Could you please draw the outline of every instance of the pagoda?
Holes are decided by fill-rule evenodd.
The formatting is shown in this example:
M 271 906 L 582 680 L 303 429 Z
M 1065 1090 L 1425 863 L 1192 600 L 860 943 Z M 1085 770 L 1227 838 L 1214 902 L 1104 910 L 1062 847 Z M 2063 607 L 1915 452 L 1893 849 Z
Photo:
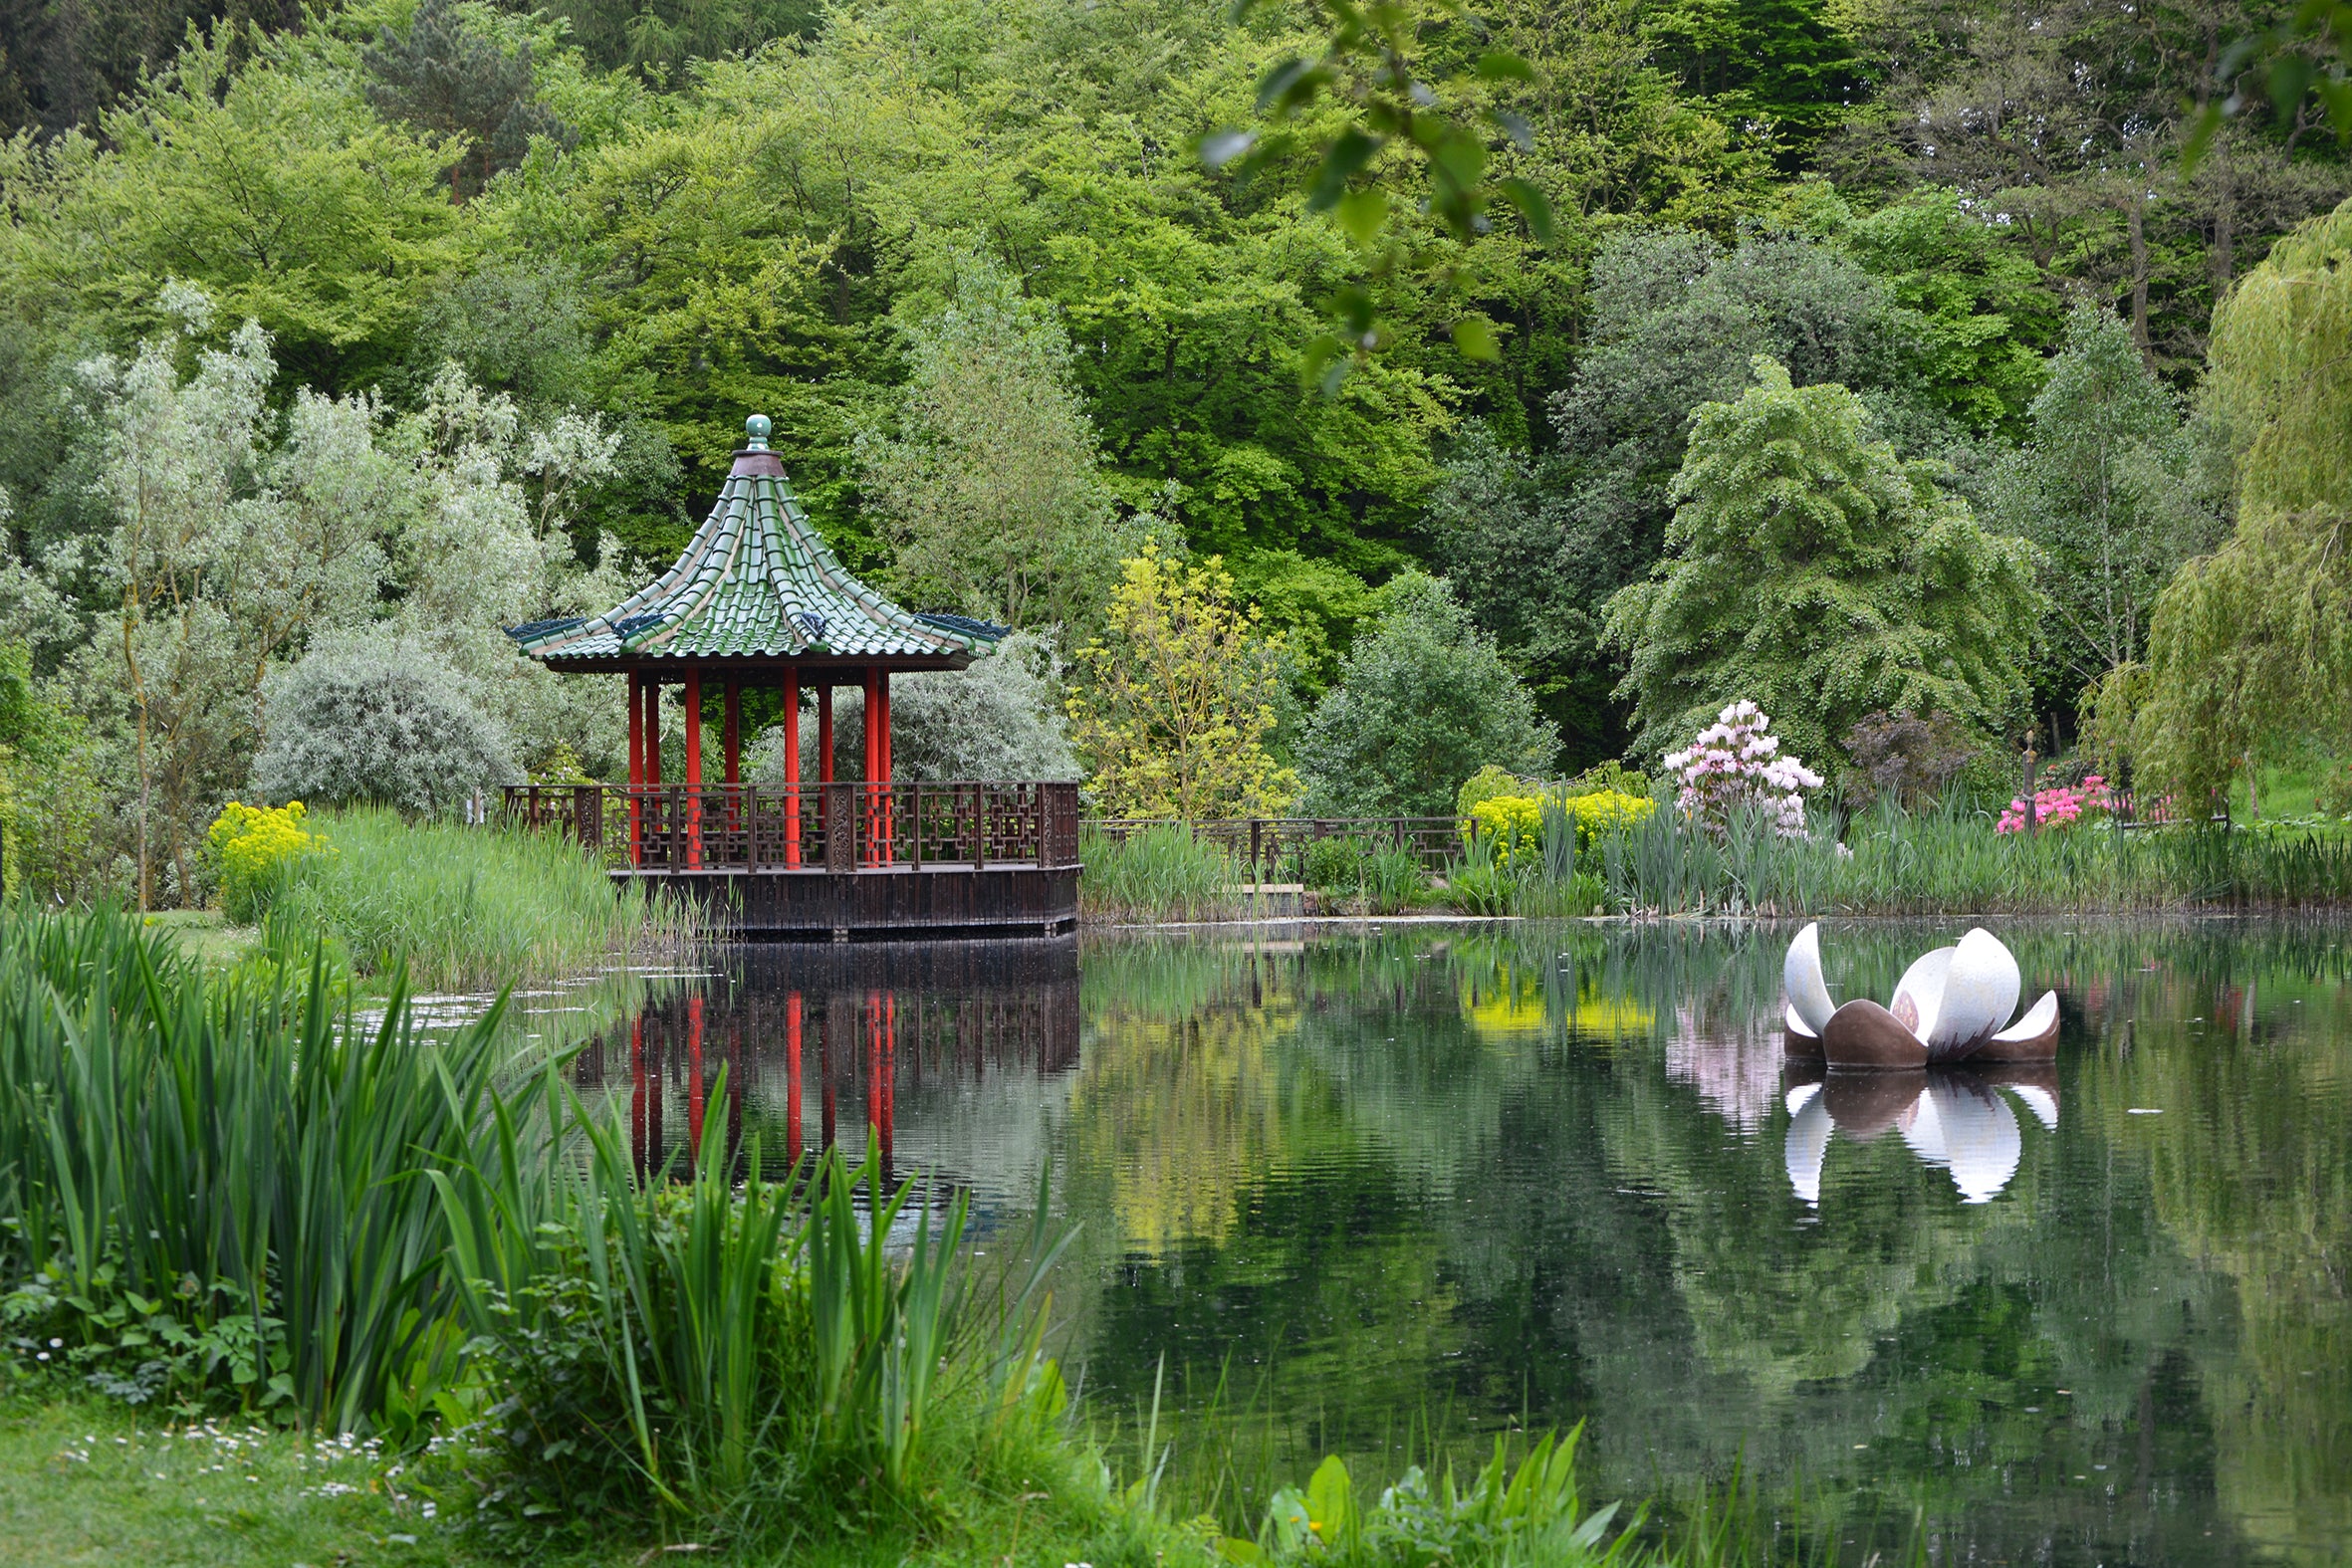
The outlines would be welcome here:
M 892 673 L 960 669 L 992 653 L 1009 628 L 958 614 L 909 612 L 851 574 L 809 523 L 769 442 L 770 420 L 754 414 L 714 507 L 674 564 L 603 613 L 539 621 L 508 629 L 524 653 L 557 672 L 627 675 L 627 826 L 616 876 L 714 874 L 732 877 L 950 869 L 985 875 L 993 866 L 1065 870 L 1074 915 L 1075 785 L 997 783 L 895 784 L 889 735 Z M 764 685 L 782 692 L 785 772 L 781 784 L 747 785 L 741 778 L 741 696 Z M 853 784 L 833 780 L 832 690 L 845 684 L 862 690 L 862 776 Z M 684 779 L 664 782 L 660 754 L 660 690 L 671 683 L 682 688 Z M 713 786 L 702 778 L 703 704 L 709 680 L 722 689 L 724 781 Z M 607 846 L 605 786 L 591 802 L 582 790 L 566 814 L 582 841 Z M 802 692 L 817 691 L 818 779 L 803 781 L 800 760 Z M 508 802 L 535 823 L 546 817 L 558 791 L 516 788 Z M 835 935 L 858 934 L 833 907 L 828 927 Z M 943 888 L 928 885 L 919 903 L 935 903 Z M 885 911 L 894 930 L 908 909 Z

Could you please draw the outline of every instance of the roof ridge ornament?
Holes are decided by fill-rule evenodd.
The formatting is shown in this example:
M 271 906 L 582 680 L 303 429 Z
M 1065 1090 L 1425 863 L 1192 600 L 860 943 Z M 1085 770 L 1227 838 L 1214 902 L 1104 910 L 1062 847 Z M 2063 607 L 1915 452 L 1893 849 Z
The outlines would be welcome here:
M 753 414 L 746 419 L 747 451 L 769 451 L 769 438 L 772 431 L 772 422 L 765 414 Z

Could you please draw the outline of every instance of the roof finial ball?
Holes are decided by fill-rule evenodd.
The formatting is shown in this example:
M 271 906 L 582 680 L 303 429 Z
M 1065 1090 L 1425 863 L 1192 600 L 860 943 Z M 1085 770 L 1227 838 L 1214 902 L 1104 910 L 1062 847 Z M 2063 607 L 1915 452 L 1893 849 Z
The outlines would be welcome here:
M 769 417 L 761 414 L 755 414 L 746 419 L 747 449 L 754 451 L 768 451 L 768 440 L 772 427 Z

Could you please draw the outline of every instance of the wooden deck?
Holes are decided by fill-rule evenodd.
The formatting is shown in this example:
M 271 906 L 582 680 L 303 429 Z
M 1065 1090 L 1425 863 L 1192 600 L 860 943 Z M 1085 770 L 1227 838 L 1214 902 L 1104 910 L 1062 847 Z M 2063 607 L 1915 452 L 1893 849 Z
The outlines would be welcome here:
M 653 880 L 694 899 L 745 937 L 816 940 L 1059 934 L 1075 927 L 1078 868 L 1078 797 L 1075 784 L 967 782 L 778 785 L 509 786 L 504 799 L 509 821 L 566 833 L 603 861 L 616 881 Z

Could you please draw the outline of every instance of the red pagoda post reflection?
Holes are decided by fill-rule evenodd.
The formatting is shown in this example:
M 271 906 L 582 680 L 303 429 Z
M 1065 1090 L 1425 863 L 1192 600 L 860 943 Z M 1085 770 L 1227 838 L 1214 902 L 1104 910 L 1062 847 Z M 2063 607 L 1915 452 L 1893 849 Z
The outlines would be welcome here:
M 688 1099 L 689 1160 L 699 1160 L 703 1126 L 705 1089 L 702 1068 L 702 1044 L 704 1024 L 704 999 L 698 995 L 688 1001 L 688 1034 L 686 1064 Z
M 802 1107 L 802 1056 L 804 1017 L 804 1002 L 802 994 L 796 991 L 788 995 L 786 1008 L 786 1111 L 788 1160 L 798 1162 L 803 1156 Z
M 631 1082 L 630 1117 L 630 1136 L 632 1157 L 640 1171 L 645 1167 L 646 1129 L 645 1124 L 647 1089 L 643 1017 L 641 1013 L 632 1021 L 630 1055 Z

